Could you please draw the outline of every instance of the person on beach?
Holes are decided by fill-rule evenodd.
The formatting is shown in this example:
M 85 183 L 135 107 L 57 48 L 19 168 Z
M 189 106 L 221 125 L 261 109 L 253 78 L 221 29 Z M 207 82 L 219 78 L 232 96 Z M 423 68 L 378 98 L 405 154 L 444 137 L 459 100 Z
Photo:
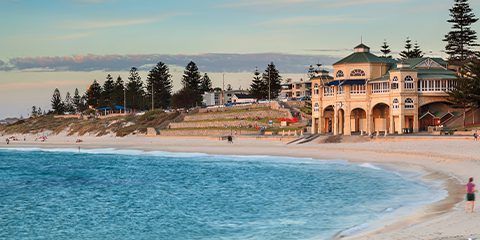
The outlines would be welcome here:
M 6 144 L 8 145 L 10 141 L 7 137 L 6 140 Z
M 476 130 L 473 135 L 474 139 L 474 141 L 478 141 L 478 134 L 477 130 Z
M 466 188 L 467 192 L 466 197 L 467 202 L 466 207 L 466 211 L 469 212 L 473 213 L 474 212 L 475 204 L 475 185 L 473 182 L 473 177 L 470 177 L 469 180 L 468 185 L 467 183 Z

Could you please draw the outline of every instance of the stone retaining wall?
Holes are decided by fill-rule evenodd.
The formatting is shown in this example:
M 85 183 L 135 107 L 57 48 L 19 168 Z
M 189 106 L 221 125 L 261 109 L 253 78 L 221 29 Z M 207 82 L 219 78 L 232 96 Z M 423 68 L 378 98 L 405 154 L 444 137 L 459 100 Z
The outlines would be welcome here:
M 263 124 L 255 121 L 243 120 L 236 120 L 234 121 L 211 121 L 195 122 L 191 122 L 185 121 L 187 122 L 170 123 L 169 127 L 170 129 L 187 128 L 200 128 L 221 127 L 250 127 L 261 126 L 265 126 L 268 124 Z
M 288 113 L 284 111 L 272 110 L 262 110 L 252 109 L 252 111 L 238 112 L 227 112 L 217 113 L 201 114 L 189 115 L 185 116 L 184 121 L 201 121 L 219 119 L 237 119 L 260 118 L 270 118 L 274 119 L 279 118 L 288 117 Z
M 253 130 L 234 130 L 232 131 L 228 129 L 222 130 L 197 129 L 179 130 L 175 130 L 171 129 L 173 130 L 161 130 L 159 135 L 162 136 L 222 136 L 231 135 L 229 134 L 235 135 L 235 131 L 237 133 L 236 135 L 254 134 L 258 134 L 260 132 Z

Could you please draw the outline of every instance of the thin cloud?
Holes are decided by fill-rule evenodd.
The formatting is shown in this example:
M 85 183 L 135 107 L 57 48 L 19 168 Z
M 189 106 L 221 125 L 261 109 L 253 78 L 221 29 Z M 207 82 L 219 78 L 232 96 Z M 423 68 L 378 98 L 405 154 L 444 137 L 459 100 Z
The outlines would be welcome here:
M 276 6 L 283 5 L 304 4 L 307 3 L 316 2 L 316 0 L 253 0 L 251 1 L 245 0 L 241 1 L 234 1 L 218 5 L 217 6 L 217 7 L 226 8 L 242 8 L 260 6 L 268 5 L 272 5 Z
M 278 0 L 251 0 L 253 1 L 244 0 L 242 1 L 233 1 L 218 5 L 215 7 L 226 8 L 246 8 L 250 7 L 271 6 L 299 5 L 307 5 L 318 4 L 322 9 L 329 8 L 335 8 L 348 7 L 362 5 L 380 4 L 393 3 L 397 3 L 406 2 L 410 0 L 340 0 Z
M 85 38 L 90 36 L 93 34 L 90 32 L 84 32 L 82 33 L 75 33 L 62 35 L 52 36 L 47 39 L 49 40 L 58 41 L 62 41 L 75 40 Z
M 259 23 L 256 25 L 263 26 L 275 26 L 296 25 L 317 25 L 325 23 L 351 23 L 364 22 L 370 20 L 363 18 L 348 16 L 340 16 L 304 16 L 284 18 L 270 20 Z
M 99 29 L 110 28 L 130 26 L 137 25 L 149 24 L 157 22 L 163 21 L 171 17 L 177 16 L 183 14 L 177 13 L 173 14 L 166 14 L 151 18 L 142 18 L 124 19 L 102 20 L 87 21 L 77 22 L 71 23 L 64 26 L 73 29 Z
M 284 72 L 295 73 L 303 73 L 306 66 L 319 61 L 326 64 L 331 64 L 338 59 L 327 55 L 304 55 L 273 53 L 230 54 L 206 53 L 208 54 L 188 55 L 167 55 L 155 54 L 133 55 L 91 55 L 60 56 L 54 57 L 30 57 L 12 58 L 7 63 L 12 67 L 3 70 L 6 71 L 10 70 L 29 71 L 122 71 L 129 70 L 132 66 L 139 67 L 140 70 L 150 70 L 152 65 L 160 61 L 172 66 L 177 66 L 182 68 L 190 61 L 195 61 L 202 71 L 213 72 L 251 72 L 257 66 L 262 66 L 272 61 L 276 63 Z

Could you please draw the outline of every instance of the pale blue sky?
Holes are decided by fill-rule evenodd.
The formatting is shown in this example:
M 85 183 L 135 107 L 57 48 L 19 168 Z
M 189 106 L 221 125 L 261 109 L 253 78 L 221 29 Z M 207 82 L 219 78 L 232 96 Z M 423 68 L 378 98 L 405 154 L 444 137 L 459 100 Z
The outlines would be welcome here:
M 303 54 L 317 54 L 342 55 L 336 52 L 313 50 L 334 50 L 349 49 L 359 42 L 361 35 L 371 48 L 377 50 L 384 38 L 390 42 L 393 50 L 401 50 L 406 36 L 418 41 L 425 50 L 439 53 L 443 48 L 442 36 L 449 30 L 449 25 L 445 22 L 448 18 L 448 8 L 452 6 L 453 0 L 248 0 L 239 1 L 223 0 L 164 0 L 160 1 L 148 0 L 141 1 L 129 0 L 0 0 L 0 14 L 3 18 L 0 22 L 0 59 L 5 61 L 15 57 L 79 55 L 88 54 L 152 54 L 244 53 L 273 52 Z M 480 0 L 474 0 L 470 2 L 474 9 L 480 9 Z

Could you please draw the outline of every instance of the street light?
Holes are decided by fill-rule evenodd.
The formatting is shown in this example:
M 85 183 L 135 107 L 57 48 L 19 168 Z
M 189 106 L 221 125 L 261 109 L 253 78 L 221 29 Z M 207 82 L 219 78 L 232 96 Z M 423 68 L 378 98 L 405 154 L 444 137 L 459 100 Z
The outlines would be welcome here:
M 268 93 L 269 103 L 271 100 L 271 78 L 270 69 L 270 65 L 268 68 Z
M 152 86 L 151 88 L 152 92 L 152 100 L 151 98 L 152 102 L 152 112 L 154 109 L 154 82 L 152 78 L 151 82 Z
M 123 112 L 124 110 L 124 115 L 126 115 L 126 84 L 124 84 L 124 107 Z

